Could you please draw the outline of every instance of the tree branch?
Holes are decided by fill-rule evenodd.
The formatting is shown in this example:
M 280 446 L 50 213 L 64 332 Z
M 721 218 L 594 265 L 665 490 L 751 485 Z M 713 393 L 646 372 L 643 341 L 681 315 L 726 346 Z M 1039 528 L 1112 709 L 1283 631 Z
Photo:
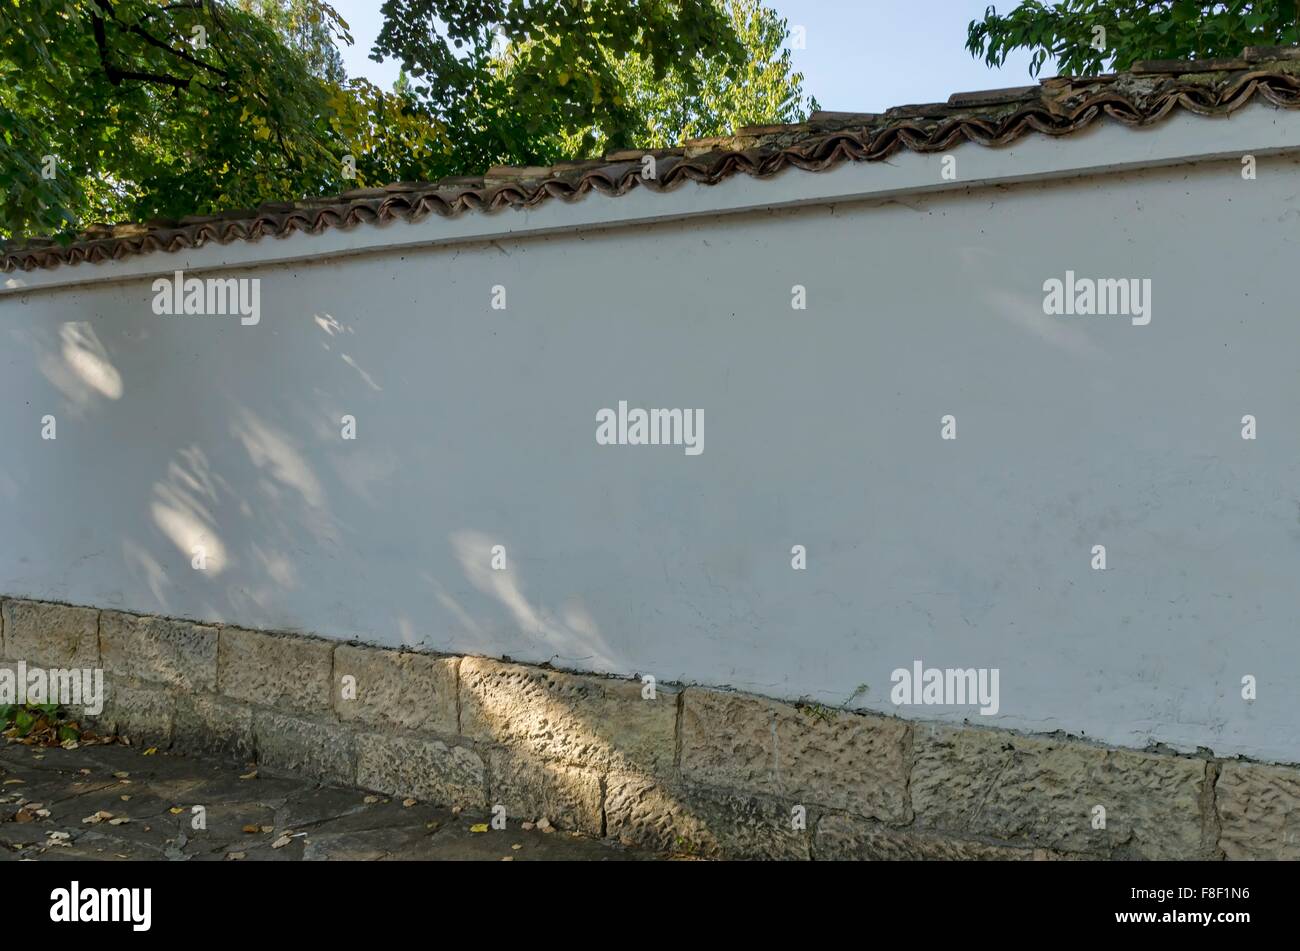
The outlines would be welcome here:
M 113 86 L 118 86 L 125 80 L 133 80 L 169 86 L 178 89 L 188 89 L 190 81 L 169 75 L 143 72 L 122 70 L 113 65 L 109 57 L 104 20 L 98 16 L 92 15 L 92 27 L 102 66 L 109 81 Z
M 183 50 L 176 49 L 168 43 L 152 35 L 137 24 L 126 27 L 129 32 L 142 38 L 146 43 L 164 51 L 170 55 L 190 64 L 209 71 L 225 79 L 231 78 L 227 72 L 203 61 Z M 97 5 L 117 23 L 111 0 L 96 0 Z M 188 85 L 188 80 L 184 82 Z
M 183 50 L 176 49 L 166 42 L 156 38 L 137 25 L 133 25 L 128 31 L 143 38 L 147 43 L 165 51 L 171 55 L 191 64 L 209 71 L 225 79 L 229 78 L 228 73 L 195 57 Z

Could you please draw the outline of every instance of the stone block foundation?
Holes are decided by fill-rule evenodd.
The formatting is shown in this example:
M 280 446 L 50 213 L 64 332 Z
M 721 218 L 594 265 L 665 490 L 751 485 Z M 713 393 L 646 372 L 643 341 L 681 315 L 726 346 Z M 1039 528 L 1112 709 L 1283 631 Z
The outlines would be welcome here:
M 1040 736 L 811 707 L 706 687 L 657 684 L 652 692 L 638 682 L 493 660 L 402 651 L 312 637 L 11 598 L 0 601 L 0 666 L 102 667 L 106 700 L 95 726 L 153 745 L 223 754 L 317 779 L 445 805 L 487 810 L 500 805 L 510 819 L 548 818 L 553 825 L 643 847 L 707 857 L 823 860 L 1300 859 L 1300 768 L 1199 755 L 1111 748 L 1061 735 Z

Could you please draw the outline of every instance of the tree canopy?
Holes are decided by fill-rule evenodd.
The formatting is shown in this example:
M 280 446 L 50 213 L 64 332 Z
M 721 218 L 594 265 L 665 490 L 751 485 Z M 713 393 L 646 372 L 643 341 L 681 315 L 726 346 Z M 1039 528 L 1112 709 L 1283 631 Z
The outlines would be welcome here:
M 967 49 L 993 67 L 1001 66 L 1011 52 L 1021 49 L 1031 51 L 1030 74 L 1036 76 L 1049 57 L 1056 59 L 1062 74 L 1088 76 L 1111 69 L 1123 70 L 1142 59 L 1192 59 L 1237 56 L 1246 45 L 1291 45 L 1300 41 L 1300 0 L 1221 0 L 1217 3 L 1194 0 L 1068 0 L 1046 3 L 1036 0 L 1024 0 L 1014 10 L 1002 15 L 991 4 L 983 19 L 969 23 Z
M 756 0 L 388 0 L 372 58 L 399 60 L 403 77 L 391 91 L 345 75 L 336 43 L 352 43 L 348 26 L 325 0 L 0 0 L 0 235 L 69 232 L 95 221 L 138 221 L 209 213 L 382 183 L 478 172 L 493 164 L 538 164 L 615 147 L 651 147 L 749 122 L 798 121 L 811 106 L 785 49 L 786 25 Z
M 331 128 L 332 66 L 326 53 L 313 62 L 311 51 L 289 41 L 286 34 L 303 26 L 346 36 L 344 24 L 326 4 L 312 1 L 275 4 L 276 17 L 266 16 L 271 4 L 218 3 L 141 0 L 11 0 L 0 5 L 0 188 L 6 197 L 0 227 L 10 232 L 50 229 L 91 220 L 142 220 L 257 204 L 268 196 L 317 192 L 325 182 L 339 183 L 338 136 Z
M 657 75 L 654 64 L 642 55 L 615 56 L 611 51 L 604 52 L 632 119 L 620 139 L 597 123 L 565 129 L 543 151 L 547 156 L 593 154 L 625 144 L 646 148 L 669 148 L 686 139 L 727 134 L 744 125 L 801 122 L 818 107 L 815 99 L 804 94 L 802 75 L 793 70 L 791 51 L 784 46 L 789 35 L 788 23 L 759 0 L 725 0 L 722 6 L 744 53 L 737 63 L 700 53 L 688 60 L 671 64 L 663 75 Z M 519 68 L 511 60 L 508 70 Z

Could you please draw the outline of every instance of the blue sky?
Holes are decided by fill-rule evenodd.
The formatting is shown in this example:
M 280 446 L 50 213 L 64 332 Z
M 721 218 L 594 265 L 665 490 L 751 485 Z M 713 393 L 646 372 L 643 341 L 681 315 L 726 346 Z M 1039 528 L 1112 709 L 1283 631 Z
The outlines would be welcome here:
M 990 0 L 767 0 L 791 24 L 806 28 L 807 49 L 793 51 L 795 66 L 805 74 L 805 89 L 817 97 L 823 109 L 849 111 L 880 111 L 892 105 L 945 100 L 953 92 L 1029 84 L 1027 52 L 1012 59 L 1000 70 L 990 70 L 964 50 L 966 24 L 982 16 Z M 367 57 L 382 24 L 379 0 L 334 0 L 333 5 L 349 24 L 356 43 L 342 52 L 349 75 L 363 76 L 388 89 L 399 71 L 396 62 L 375 63 Z M 997 4 L 1005 12 L 1018 4 L 1014 0 Z M 1050 75 L 1050 62 L 1043 75 Z

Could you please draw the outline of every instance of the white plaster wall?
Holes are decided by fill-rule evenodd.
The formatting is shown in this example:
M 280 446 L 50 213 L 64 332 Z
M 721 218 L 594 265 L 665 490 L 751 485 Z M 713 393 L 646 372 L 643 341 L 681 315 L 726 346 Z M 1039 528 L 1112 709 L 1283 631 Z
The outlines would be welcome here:
M 1297 165 L 1275 158 L 1245 183 L 1235 162 L 924 196 L 390 253 L 234 272 L 261 279 L 262 323 L 243 328 L 235 318 L 155 317 L 149 279 L 0 296 L 0 593 L 183 616 L 712 684 L 837 704 L 867 683 L 856 705 L 930 719 L 944 717 L 1036 731 L 1063 729 L 1123 745 L 1152 741 L 1299 762 L 1300 576 L 1300 320 L 1293 290 L 1300 211 Z M 891 706 L 889 672 L 919 659 L 931 667 L 1000 667 L 1001 712 Z M 1153 321 L 1044 316 L 1042 282 L 1071 269 L 1082 276 L 1151 278 Z M 634 406 L 703 408 L 705 449 L 597 446 L 594 414 L 623 400 Z M 214 557 L 208 571 L 192 571 L 190 545 L 201 540 Z M 489 570 L 490 545 L 506 545 L 509 571 Z M 1090 570 L 1092 545 L 1107 545 L 1109 570 Z M 1241 701 L 1240 678 L 1258 677 L 1259 700 Z M 939 439 L 942 415 L 957 416 L 959 439 Z M 341 415 L 357 416 L 358 440 L 340 439 Z M 790 569 L 793 544 L 808 547 L 808 570 Z M 808 310 L 790 309 L 794 283 L 808 287 Z M 1259 439 L 1242 441 L 1240 418 L 1258 417 Z M 58 439 L 40 439 L 40 417 L 57 416 Z M 489 308 L 494 284 L 507 287 L 508 310 Z

